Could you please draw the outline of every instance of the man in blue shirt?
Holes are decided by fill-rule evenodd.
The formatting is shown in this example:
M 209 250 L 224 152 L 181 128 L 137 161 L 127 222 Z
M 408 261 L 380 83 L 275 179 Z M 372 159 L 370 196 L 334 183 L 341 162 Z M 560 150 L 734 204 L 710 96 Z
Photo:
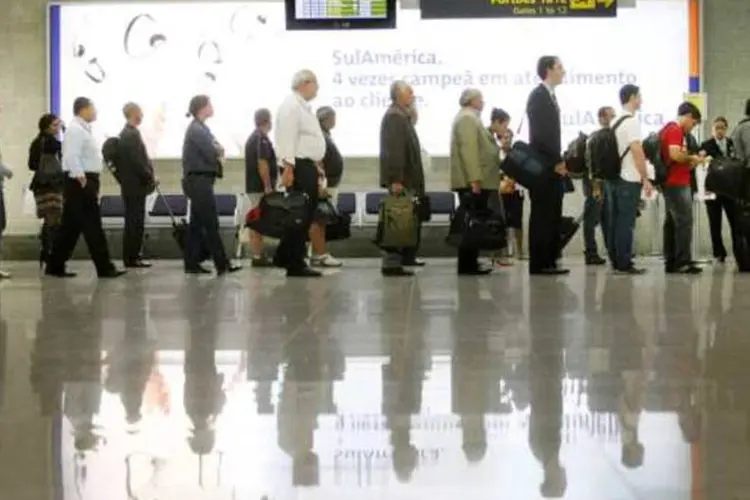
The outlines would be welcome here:
M 64 191 L 64 205 L 61 225 L 48 260 L 45 273 L 50 276 L 63 277 L 75 277 L 74 273 L 66 271 L 66 262 L 71 256 L 82 233 L 98 274 L 99 278 L 112 278 L 121 276 L 125 272 L 116 269 L 110 258 L 106 237 L 102 226 L 99 203 L 100 177 L 102 166 L 99 147 L 92 134 L 91 125 L 96 119 L 96 110 L 91 99 L 79 97 L 74 101 L 73 110 L 75 116 L 68 127 L 62 148 L 62 164 L 66 177 Z

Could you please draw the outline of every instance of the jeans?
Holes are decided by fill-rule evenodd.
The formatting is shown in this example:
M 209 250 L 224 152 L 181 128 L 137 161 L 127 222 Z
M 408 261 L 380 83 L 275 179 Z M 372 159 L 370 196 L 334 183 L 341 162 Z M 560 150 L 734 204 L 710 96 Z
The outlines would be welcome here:
M 689 186 L 681 187 L 670 186 L 664 188 L 663 192 L 665 203 L 666 214 L 663 231 L 663 249 L 667 270 L 677 270 L 690 265 L 692 261 L 693 209 L 692 204 L 692 194 Z
M 607 181 L 607 188 L 608 200 L 606 205 L 608 224 L 606 241 L 609 256 L 613 268 L 617 270 L 628 270 L 633 264 L 634 232 L 641 192 L 641 184 L 620 179 L 618 180 Z
M 607 230 L 605 226 L 605 217 L 603 217 L 604 207 L 604 201 L 598 201 L 594 198 L 592 181 L 584 177 L 583 184 L 583 192 L 585 199 L 583 211 L 584 211 L 583 224 L 583 232 L 585 251 L 586 257 L 598 255 L 598 249 L 595 232 L 596 227 L 600 226 L 606 242 L 607 234 Z

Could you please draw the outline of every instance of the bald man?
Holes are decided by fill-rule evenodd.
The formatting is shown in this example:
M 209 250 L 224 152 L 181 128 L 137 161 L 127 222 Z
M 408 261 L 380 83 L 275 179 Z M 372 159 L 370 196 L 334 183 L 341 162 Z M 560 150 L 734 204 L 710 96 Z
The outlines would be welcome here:
M 381 123 L 380 140 L 380 186 L 388 189 L 391 193 L 398 194 L 406 190 L 410 195 L 423 196 L 425 192 L 425 182 L 420 142 L 412 119 L 410 110 L 414 103 L 414 92 L 410 85 L 402 81 L 395 81 L 390 88 L 391 105 L 386 111 Z M 383 276 L 409 276 L 414 274 L 403 267 L 425 265 L 416 259 L 418 247 L 406 248 L 385 253 L 382 266 Z

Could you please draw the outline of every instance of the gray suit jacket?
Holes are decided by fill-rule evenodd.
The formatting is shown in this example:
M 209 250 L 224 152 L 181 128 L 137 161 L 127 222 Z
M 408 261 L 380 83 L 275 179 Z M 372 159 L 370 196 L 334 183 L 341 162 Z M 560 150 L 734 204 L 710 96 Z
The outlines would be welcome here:
M 735 149 L 735 156 L 746 163 L 746 166 L 750 167 L 750 142 L 750 117 L 746 118 L 737 125 L 734 130 L 731 137 L 733 141 Z
M 425 189 L 425 183 L 420 142 L 408 111 L 396 105 L 391 105 L 385 113 L 381 123 L 380 138 L 380 187 L 387 187 L 396 182 L 403 184 L 405 188 L 422 194 Z

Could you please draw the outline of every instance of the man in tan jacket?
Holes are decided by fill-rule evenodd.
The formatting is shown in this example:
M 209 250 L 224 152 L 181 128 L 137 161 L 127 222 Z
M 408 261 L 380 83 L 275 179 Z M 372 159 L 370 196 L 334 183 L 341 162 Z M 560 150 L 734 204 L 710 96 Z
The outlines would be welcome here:
M 480 115 L 484 105 L 483 96 L 478 89 L 467 89 L 462 92 L 459 101 L 461 108 L 453 122 L 451 136 L 450 156 L 451 168 L 451 188 L 460 194 L 462 204 L 471 203 L 477 210 L 487 206 L 490 193 L 497 193 L 499 182 L 499 171 L 500 167 L 499 148 L 487 129 L 482 123 Z M 481 269 L 478 262 L 479 250 L 475 248 L 458 248 L 458 275 L 485 275 L 490 273 L 491 269 Z

